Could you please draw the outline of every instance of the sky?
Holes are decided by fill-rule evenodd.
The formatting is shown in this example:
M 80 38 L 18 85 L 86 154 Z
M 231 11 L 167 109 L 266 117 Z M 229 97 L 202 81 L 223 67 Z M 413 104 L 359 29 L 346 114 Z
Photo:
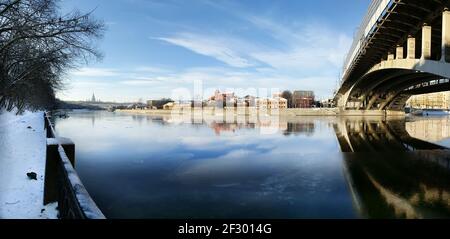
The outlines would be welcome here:
M 253 0 L 113 0 L 61 0 L 60 6 L 63 13 L 76 10 L 93 11 L 96 18 L 104 21 L 107 29 L 103 38 L 97 42 L 99 50 L 105 55 L 101 61 L 92 61 L 68 72 L 65 78 L 65 88 L 57 93 L 57 97 L 64 100 L 87 100 L 94 93 L 101 101 L 129 102 L 173 96 L 180 89 L 186 89 L 193 93 L 195 87 L 201 87 L 205 99 L 215 89 L 247 93 L 255 89 L 260 93 L 261 89 L 290 90 L 313 90 L 318 99 L 325 99 L 332 96 L 337 86 L 343 66 L 344 59 L 353 40 L 354 35 L 367 10 L 370 0 Z

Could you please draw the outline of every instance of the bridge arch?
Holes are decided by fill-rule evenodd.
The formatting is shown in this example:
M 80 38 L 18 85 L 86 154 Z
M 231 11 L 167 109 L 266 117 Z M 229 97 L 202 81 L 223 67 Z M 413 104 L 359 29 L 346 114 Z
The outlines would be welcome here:
M 359 110 L 366 111 L 371 110 L 382 111 L 395 110 L 402 111 L 407 101 L 413 95 L 450 90 L 450 0 L 437 0 L 432 2 L 412 0 L 388 0 L 384 1 L 374 0 L 371 7 L 377 11 L 370 11 L 365 18 L 377 19 L 373 21 L 364 21 L 360 28 L 365 29 L 354 42 L 344 67 L 342 82 L 335 96 L 335 103 L 341 110 Z
M 376 65 L 371 69 L 362 77 L 356 81 L 354 85 L 349 91 L 345 104 L 347 109 L 368 110 L 401 110 L 411 96 L 418 94 L 437 92 L 449 89 L 450 70 L 450 66 L 447 62 L 421 59 L 393 59 L 395 60 L 384 61 Z M 430 87 L 428 86 L 442 86 L 440 87 Z

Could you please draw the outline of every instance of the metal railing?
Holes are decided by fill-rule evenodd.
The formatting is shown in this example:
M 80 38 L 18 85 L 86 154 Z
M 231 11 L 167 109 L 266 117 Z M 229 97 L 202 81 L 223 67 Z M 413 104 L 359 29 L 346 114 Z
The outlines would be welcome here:
M 364 45 L 364 43 L 369 34 L 376 28 L 378 20 L 381 18 L 394 1 L 395 0 L 373 0 L 368 9 L 368 11 L 361 24 L 357 33 L 354 37 L 352 45 L 349 52 L 346 57 L 344 63 L 343 73 L 343 77 L 345 77 L 347 72 L 355 58 L 359 53 Z
M 44 204 L 58 201 L 59 218 L 64 219 L 105 219 L 105 217 L 93 200 L 83 185 L 74 168 L 75 154 L 75 146 L 70 139 L 57 137 L 48 113 L 44 113 L 45 126 L 47 134 L 47 148 L 45 181 L 44 192 Z

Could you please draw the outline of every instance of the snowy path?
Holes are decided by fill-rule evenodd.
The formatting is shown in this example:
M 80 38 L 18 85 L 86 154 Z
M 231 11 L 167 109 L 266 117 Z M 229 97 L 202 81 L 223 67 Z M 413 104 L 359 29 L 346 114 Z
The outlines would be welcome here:
M 44 129 L 43 112 L 39 112 L 35 113 L 27 112 L 22 115 L 17 116 L 13 113 L 0 111 L 0 218 L 38 219 L 55 218 L 57 217 L 56 203 L 45 206 L 43 206 L 43 199 L 45 166 L 46 138 Z M 37 180 L 30 180 L 26 174 L 34 171 L 37 175 Z

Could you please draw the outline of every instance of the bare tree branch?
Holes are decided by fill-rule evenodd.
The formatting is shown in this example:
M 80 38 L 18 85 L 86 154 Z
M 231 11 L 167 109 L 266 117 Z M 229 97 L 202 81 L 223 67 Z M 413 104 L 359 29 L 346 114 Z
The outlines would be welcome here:
M 86 60 L 91 57 L 98 59 L 102 56 L 97 50 L 93 42 L 103 36 L 104 24 L 92 17 L 93 11 L 83 14 L 77 11 L 63 15 L 58 13 L 58 0 L 0 0 L 0 106 L 9 109 L 17 108 L 21 112 L 25 107 L 31 109 L 38 109 L 49 106 L 53 102 L 56 89 L 60 89 L 62 85 L 61 77 L 67 70 L 77 65 L 77 58 Z

